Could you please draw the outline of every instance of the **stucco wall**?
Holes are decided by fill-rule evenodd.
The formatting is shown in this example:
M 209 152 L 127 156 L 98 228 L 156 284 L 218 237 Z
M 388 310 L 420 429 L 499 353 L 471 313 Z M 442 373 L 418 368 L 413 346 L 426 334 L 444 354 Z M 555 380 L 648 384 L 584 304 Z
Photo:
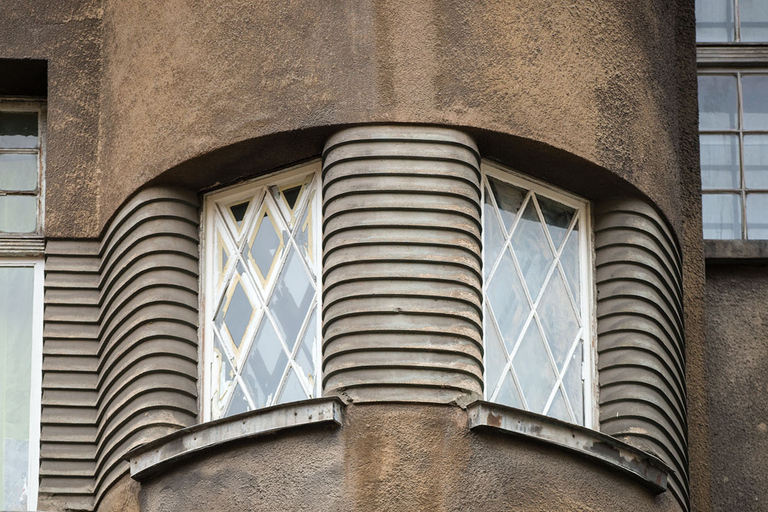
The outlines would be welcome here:
M 288 157 L 283 164 L 318 154 L 330 127 L 373 122 L 433 123 L 507 135 L 507 139 L 475 137 L 486 156 L 502 155 L 521 140 L 530 139 L 570 153 L 612 171 L 651 197 L 680 229 L 679 87 L 678 46 L 674 44 L 678 19 L 675 4 L 664 0 L 625 1 L 605 0 L 564 4 L 557 1 L 477 2 L 422 0 L 324 2 L 317 0 L 208 2 L 109 0 L 104 13 L 104 73 L 101 106 L 102 121 L 100 219 L 103 226 L 113 210 L 138 187 L 189 160 L 241 141 L 278 137 L 269 144 L 253 143 L 250 151 L 208 160 L 204 170 L 171 173 L 174 179 L 194 188 L 229 180 L 244 172 L 262 170 L 278 150 Z M 579 167 L 547 177 L 599 194 L 609 192 L 588 173 L 578 179 Z M 526 157 L 512 154 L 510 164 L 526 167 Z M 284 141 L 278 134 L 307 129 L 307 136 L 293 134 Z M 69 231 L 63 222 L 52 227 L 57 234 Z
M 764 511 L 768 505 L 768 381 L 768 266 L 711 266 L 707 266 L 706 308 L 707 324 L 706 330 L 707 368 L 711 384 L 709 391 L 711 454 L 713 506 L 718 511 Z
M 466 411 L 457 407 L 381 404 L 348 406 L 342 428 L 305 429 L 247 441 L 179 463 L 177 467 L 142 483 L 140 495 L 141 510 L 252 510 L 383 511 L 393 510 L 468 511 L 567 511 L 655 512 L 680 510 L 669 492 L 656 496 L 637 483 L 615 472 L 553 447 L 501 435 L 468 431 Z

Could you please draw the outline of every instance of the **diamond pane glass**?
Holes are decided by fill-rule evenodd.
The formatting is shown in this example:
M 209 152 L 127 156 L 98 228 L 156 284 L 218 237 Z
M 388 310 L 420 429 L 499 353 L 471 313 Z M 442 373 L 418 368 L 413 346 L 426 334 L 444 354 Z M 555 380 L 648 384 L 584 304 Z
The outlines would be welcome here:
M 297 252 L 291 248 L 288 255 L 285 265 L 280 274 L 269 306 L 286 343 L 289 347 L 293 347 L 302 324 L 314 296 L 314 288 Z
M 229 340 L 238 351 L 244 341 L 247 328 L 254 315 L 255 311 L 254 305 L 245 290 L 239 275 L 233 281 L 226 295 L 219 311 L 216 317 L 216 325 L 224 336 L 229 335 Z
M 484 248 L 485 252 L 484 271 L 484 276 L 486 279 L 493 267 L 506 240 L 506 236 L 497 216 L 496 210 L 492 204 L 488 189 L 486 188 L 485 202 L 484 207 Z
M 225 416 L 230 416 L 242 413 L 252 409 L 246 397 L 241 388 L 240 384 L 237 384 L 233 395 L 230 403 L 226 412 Z
M 257 225 L 256 232 L 252 239 L 249 252 L 250 260 L 255 266 L 257 271 L 260 275 L 260 281 L 263 283 L 270 277 L 270 272 L 279 256 L 283 246 L 283 239 L 280 232 L 271 215 L 268 210 L 263 213 Z
M 544 231 L 544 227 L 532 201 L 529 201 L 511 239 L 513 248 L 532 299 L 535 300 L 540 291 L 547 273 L 554 258 L 551 248 Z
M 577 303 L 580 301 L 580 265 L 578 224 L 576 224 L 573 229 L 561 253 L 560 260 L 563 269 L 572 294 Z
M 566 234 L 571 221 L 575 212 L 573 208 L 567 206 L 555 201 L 537 195 L 537 200 L 541 209 L 542 214 L 549 231 L 550 236 L 555 247 L 559 248 Z
M 583 342 L 580 341 L 578 346 L 571 358 L 563 378 L 563 385 L 565 389 L 575 417 L 574 421 L 583 425 L 584 419 L 584 413 L 583 409 L 584 397 L 582 374 L 583 346 Z
M 315 365 L 314 361 L 317 360 L 317 355 L 318 347 L 316 342 L 317 338 L 317 309 L 314 308 L 311 316 L 304 333 L 297 353 L 295 358 L 299 371 L 301 371 L 309 384 L 311 392 L 314 394 L 316 379 Z
M 572 422 L 573 420 L 567 408 L 564 397 L 563 398 L 562 390 L 558 390 L 548 411 L 547 415 L 553 417 L 562 421 Z
M 215 343 L 214 348 L 214 367 L 218 366 L 219 370 L 218 375 L 218 394 L 216 398 L 221 401 L 231 388 L 234 382 L 235 374 L 229 358 L 218 337 L 214 336 Z
M 296 234 L 296 243 L 307 265 L 311 270 L 314 266 L 314 243 L 312 235 L 313 227 L 313 219 L 311 213 L 311 208 L 307 207 L 304 211 L 300 220 Z
M 520 396 L 520 394 L 509 371 L 504 373 L 504 381 L 503 381 L 496 397 L 495 401 L 504 405 L 517 408 L 524 408 L 523 402 Z
M 285 403 L 295 401 L 304 400 L 308 398 L 307 394 L 293 369 L 289 368 L 285 383 L 280 393 L 280 397 L 276 403 Z
M 507 353 L 498 335 L 493 321 L 489 315 L 485 315 L 486 329 L 485 354 L 486 376 L 486 384 L 490 394 L 496 389 L 499 378 L 507 362 Z
M 579 329 L 579 323 L 577 315 L 567 294 L 566 288 L 560 272 L 555 272 L 550 280 L 538 308 L 538 312 L 545 335 L 558 368 L 562 368 Z
M 487 298 L 499 326 L 500 332 L 508 351 L 512 351 L 519 336 L 522 331 L 526 319 L 530 310 L 529 304 L 524 292 L 522 283 L 514 266 L 511 255 L 506 250 L 501 259 L 498 269 L 491 281 L 487 291 Z
M 526 191 L 488 176 L 488 181 L 493 192 L 499 212 L 508 232 L 512 229 L 514 221 L 527 193 Z
M 246 360 L 242 374 L 256 408 L 273 405 L 275 394 L 285 371 L 288 362 L 288 358 L 278 337 L 277 333 L 268 318 L 264 317 L 261 325 Z
M 702 185 L 702 189 L 740 188 L 739 156 L 739 140 L 738 135 L 717 135 L 701 134 L 700 139 L 700 154 Z
M 246 213 L 249 205 L 248 201 L 230 206 L 230 210 L 235 221 L 238 227 L 241 227 Z
M 0 154 L 0 190 L 9 191 L 35 191 L 38 183 L 38 154 L 9 154 Z
M 513 359 L 512 364 L 530 411 L 542 413 L 551 392 L 557 380 L 544 344 L 543 340 L 536 322 L 531 322 L 518 350 Z

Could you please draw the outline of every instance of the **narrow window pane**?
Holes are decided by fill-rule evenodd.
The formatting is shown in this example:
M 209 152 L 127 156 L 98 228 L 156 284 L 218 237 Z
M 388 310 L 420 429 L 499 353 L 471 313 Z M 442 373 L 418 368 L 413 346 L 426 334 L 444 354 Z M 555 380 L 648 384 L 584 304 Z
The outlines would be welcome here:
M 702 196 L 703 210 L 703 231 L 705 239 L 741 239 L 741 196 L 737 194 L 705 194 Z
M 744 162 L 745 184 L 747 189 L 768 189 L 768 135 L 744 135 Z
M 743 122 L 743 126 L 745 130 L 768 130 L 768 75 L 742 75 L 743 111 L 744 115 Z
M 731 42 L 735 40 L 735 26 L 734 17 L 733 0 L 696 0 L 696 14 L 697 42 Z
M 748 194 L 746 207 L 747 235 L 748 239 L 768 239 L 768 194 Z
M 740 20 L 740 40 L 743 42 L 768 42 L 768 2 L 765 0 L 739 0 Z
M 714 130 L 737 129 L 738 125 L 737 112 L 738 108 L 736 75 L 700 75 L 698 80 L 699 98 L 700 130 Z
M 0 489 L 0 510 L 26 510 L 28 497 L 25 493 L 28 485 L 31 380 L 34 270 L 28 267 L 0 267 L 0 474 L 2 478 Z
M 21 233 L 32 233 L 36 231 L 37 217 L 37 196 L 18 196 L 8 195 L 6 196 L 0 196 L 0 232 Z
M 38 145 L 38 112 L 0 112 L 0 148 L 36 148 Z
M 0 154 L 0 190 L 7 191 L 33 191 L 37 188 L 38 176 L 38 155 L 34 154 Z
M 700 135 L 700 142 L 702 189 L 740 189 L 739 162 L 739 147 L 737 135 Z

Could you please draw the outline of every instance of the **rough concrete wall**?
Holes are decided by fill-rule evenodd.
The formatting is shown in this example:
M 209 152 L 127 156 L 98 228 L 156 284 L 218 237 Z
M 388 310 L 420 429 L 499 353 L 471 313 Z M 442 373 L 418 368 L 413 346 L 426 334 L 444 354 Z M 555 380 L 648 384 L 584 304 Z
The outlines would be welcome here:
M 97 163 L 99 136 L 99 96 L 102 40 L 101 21 L 103 12 L 101 0 L 39 0 L 33 1 L 0 1 L 0 58 L 48 59 L 48 132 L 45 177 L 47 182 L 45 227 L 48 234 L 93 235 L 100 229 L 98 196 L 100 179 Z
M 116 207 L 135 189 L 188 160 L 232 144 L 291 131 L 370 122 L 432 123 L 460 126 L 540 141 L 612 170 L 658 203 L 677 229 L 682 221 L 679 212 L 679 117 L 675 35 L 677 21 L 675 3 L 664 0 L 623 1 L 596 0 L 565 5 L 558 1 L 478 2 L 424 0 L 358 1 L 291 0 L 283 2 L 240 0 L 216 2 L 109 0 L 105 8 L 104 76 L 101 109 L 103 122 L 102 161 L 104 172 L 99 221 L 103 225 Z M 320 152 L 323 138 L 313 137 L 293 152 L 293 161 Z M 206 185 L 235 177 L 224 170 L 215 177 L 209 167 Z M 264 145 L 258 156 L 268 162 L 276 148 Z M 250 173 L 263 167 L 249 154 Z M 188 172 L 173 177 L 195 181 Z
M 645 512 L 680 511 L 677 501 L 667 492 L 656 497 L 643 486 L 611 470 L 555 448 L 505 436 L 468 431 L 466 411 L 457 407 L 393 404 L 347 406 L 344 424 L 340 429 L 307 429 L 259 438 L 179 463 L 176 467 L 143 483 L 140 495 L 141 511 L 184 510 L 225 511 L 229 510 L 400 511 L 546 511 Z
M 710 384 L 708 392 L 710 415 L 712 494 L 713 509 L 720 511 L 764 511 L 768 506 L 768 379 L 768 267 L 735 266 L 708 266 L 706 292 L 706 335 L 707 369 Z

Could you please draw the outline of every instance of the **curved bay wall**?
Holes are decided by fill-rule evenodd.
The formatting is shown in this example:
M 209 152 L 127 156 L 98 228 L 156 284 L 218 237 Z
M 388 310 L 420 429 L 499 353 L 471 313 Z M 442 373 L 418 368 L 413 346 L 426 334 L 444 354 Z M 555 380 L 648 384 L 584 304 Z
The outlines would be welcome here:
M 101 242 L 49 241 L 46 250 L 45 310 L 40 502 L 53 501 L 60 507 L 91 509 L 111 485 L 129 469 L 123 455 L 131 448 L 196 422 L 197 409 L 198 235 L 197 195 L 169 188 L 156 187 L 142 191 L 126 203 L 110 224 Z
M 659 457 L 675 470 L 669 481 L 670 490 L 686 510 L 689 504 L 685 363 L 681 256 L 670 228 L 658 212 L 645 202 L 631 198 L 597 203 L 595 210 L 595 230 L 600 424 L 602 431 Z
M 479 157 L 472 139 L 457 131 L 437 128 L 371 126 L 345 130 L 332 137 L 326 145 L 323 166 L 323 362 L 324 394 L 343 394 L 355 401 L 403 400 L 448 402 L 465 397 L 482 398 L 481 246 Z

